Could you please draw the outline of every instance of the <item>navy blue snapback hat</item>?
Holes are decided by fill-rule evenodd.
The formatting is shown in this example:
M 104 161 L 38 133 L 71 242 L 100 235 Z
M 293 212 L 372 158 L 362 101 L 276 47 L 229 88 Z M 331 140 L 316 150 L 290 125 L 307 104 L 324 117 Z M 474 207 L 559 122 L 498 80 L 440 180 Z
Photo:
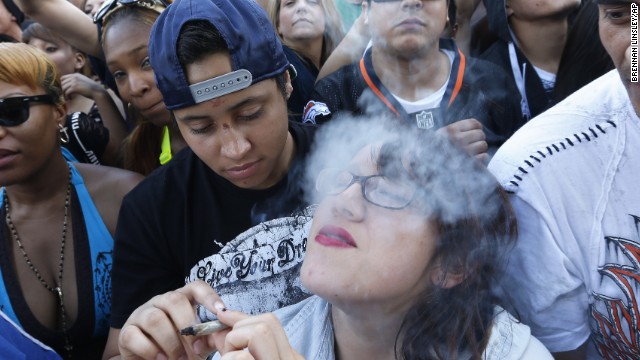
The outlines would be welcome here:
M 290 66 L 279 39 L 266 13 L 255 0 L 176 0 L 163 11 L 152 27 L 149 44 L 149 58 L 154 71 L 157 85 L 162 94 L 167 109 L 174 110 L 194 105 L 247 87 L 260 81 L 274 77 L 284 72 Z M 232 72 L 196 84 L 190 85 L 178 59 L 176 51 L 179 34 L 185 23 L 194 20 L 205 20 L 210 22 L 219 32 L 227 45 L 232 64 Z

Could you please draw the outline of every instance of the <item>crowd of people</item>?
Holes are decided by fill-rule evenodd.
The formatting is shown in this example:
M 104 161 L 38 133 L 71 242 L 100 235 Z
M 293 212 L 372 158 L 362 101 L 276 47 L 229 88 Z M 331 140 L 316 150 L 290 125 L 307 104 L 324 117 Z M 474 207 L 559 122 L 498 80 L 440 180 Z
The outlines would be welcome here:
M 0 219 L 0 356 L 57 359 L 242 359 L 640 359 L 640 208 L 640 197 L 631 184 L 640 172 L 640 87 L 632 82 L 631 28 L 640 0 L 1 0 L 0 5 Z M 222 322 L 222 330 L 202 335 L 184 335 L 181 330 L 208 320 Z

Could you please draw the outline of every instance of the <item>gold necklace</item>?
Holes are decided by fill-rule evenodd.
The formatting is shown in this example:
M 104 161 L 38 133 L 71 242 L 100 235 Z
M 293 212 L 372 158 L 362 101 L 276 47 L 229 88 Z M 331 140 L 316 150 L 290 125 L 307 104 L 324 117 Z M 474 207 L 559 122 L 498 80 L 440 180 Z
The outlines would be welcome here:
M 64 304 L 63 288 L 62 283 L 63 277 L 64 253 L 66 240 L 68 213 L 70 205 L 71 181 L 71 169 L 69 166 L 69 179 L 66 194 L 64 208 L 64 217 L 60 253 L 60 259 L 58 267 L 57 283 L 51 286 L 45 281 L 39 271 L 35 266 L 26 252 L 20 239 L 16 229 L 11 219 L 10 212 L 10 207 L 8 194 L 5 190 L 4 207 L 6 214 L 6 223 L 28 266 L 42 285 L 49 291 L 57 296 L 60 311 L 59 320 L 65 341 L 64 347 L 68 354 L 68 358 L 71 358 L 72 346 L 67 331 L 66 311 Z

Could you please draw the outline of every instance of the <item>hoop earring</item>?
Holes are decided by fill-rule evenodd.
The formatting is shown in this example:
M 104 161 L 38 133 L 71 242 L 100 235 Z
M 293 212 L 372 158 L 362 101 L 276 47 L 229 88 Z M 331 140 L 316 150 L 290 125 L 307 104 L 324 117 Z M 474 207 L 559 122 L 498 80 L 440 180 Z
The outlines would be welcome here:
M 71 140 L 67 131 L 67 127 L 65 127 L 60 124 L 58 124 L 59 130 L 59 136 L 61 143 L 66 144 Z

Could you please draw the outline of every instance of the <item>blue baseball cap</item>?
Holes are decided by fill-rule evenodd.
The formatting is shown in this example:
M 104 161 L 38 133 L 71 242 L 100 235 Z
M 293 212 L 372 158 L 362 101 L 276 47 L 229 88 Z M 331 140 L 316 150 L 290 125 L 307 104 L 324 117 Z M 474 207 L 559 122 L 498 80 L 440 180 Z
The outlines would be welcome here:
M 162 95 L 167 109 L 174 110 L 194 105 L 247 87 L 260 81 L 271 78 L 283 73 L 290 65 L 288 60 L 282 49 L 282 45 L 266 13 L 255 0 L 176 0 L 163 11 L 152 27 L 149 43 L 149 58 L 154 71 L 157 85 Z M 190 85 L 179 61 L 176 50 L 178 38 L 181 30 L 186 23 L 193 20 L 205 20 L 211 23 L 219 32 L 226 43 L 232 64 L 232 72 L 195 84 Z

